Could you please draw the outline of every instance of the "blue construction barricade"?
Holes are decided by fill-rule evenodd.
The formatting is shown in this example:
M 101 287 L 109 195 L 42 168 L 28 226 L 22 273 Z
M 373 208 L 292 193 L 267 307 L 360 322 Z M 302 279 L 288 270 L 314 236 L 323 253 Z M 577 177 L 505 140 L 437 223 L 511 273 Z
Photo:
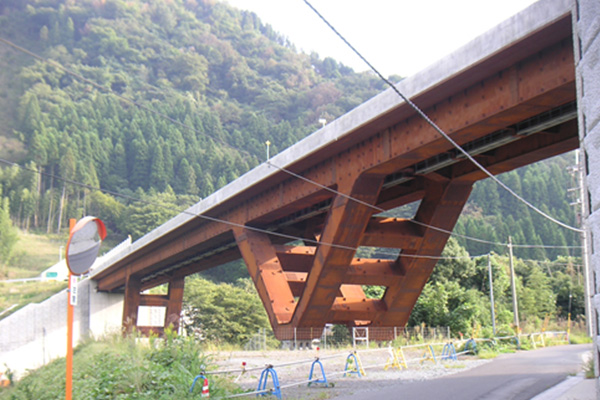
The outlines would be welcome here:
M 200 379 L 203 383 L 202 386 L 202 390 L 201 397 L 205 397 L 207 398 L 210 396 L 209 391 L 209 384 L 208 379 L 203 373 L 201 374 L 196 376 L 194 379 L 190 389 L 189 392 L 192 393 L 197 381 Z
M 445 344 L 442 351 L 441 358 L 443 360 L 452 360 L 456 361 L 457 360 L 457 356 L 455 347 L 453 343 L 448 343 L 446 344 Z
M 282 399 L 281 394 L 280 386 L 277 374 L 272 365 L 268 365 L 262 372 L 258 383 L 257 392 L 263 392 L 256 395 L 259 396 L 264 396 L 268 394 L 272 394 L 276 396 L 280 400 Z M 273 383 L 273 390 L 267 390 L 266 388 L 269 375 L 270 375 Z
M 323 365 L 319 359 L 320 358 L 316 358 L 314 362 L 311 365 L 309 376 L 309 381 L 308 386 L 311 386 L 311 384 L 324 384 L 328 387 L 328 384 Z M 319 365 L 321 372 L 321 378 L 319 379 L 313 379 L 313 376 L 315 365 Z

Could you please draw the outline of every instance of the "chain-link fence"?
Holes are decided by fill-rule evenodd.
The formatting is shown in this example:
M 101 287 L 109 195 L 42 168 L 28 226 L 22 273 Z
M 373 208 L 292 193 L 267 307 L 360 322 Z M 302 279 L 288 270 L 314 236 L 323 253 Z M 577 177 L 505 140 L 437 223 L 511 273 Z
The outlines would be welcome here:
M 260 328 L 256 334 L 252 336 L 248 342 L 244 346 L 244 350 L 249 351 L 260 351 L 258 350 L 267 351 L 267 337 L 268 333 L 266 328 Z
M 357 327 L 349 328 L 344 325 L 335 325 L 329 324 L 322 328 L 286 328 L 278 328 L 277 335 L 280 339 L 281 348 L 302 350 L 319 347 L 323 349 L 349 347 L 368 347 L 373 346 L 380 347 L 393 342 L 397 344 L 417 343 L 426 341 L 445 340 L 450 338 L 450 327 L 429 327 L 425 326 L 407 327 Z M 258 331 L 244 346 L 245 350 L 263 350 L 267 348 L 267 343 L 271 344 L 274 340 L 267 340 L 268 337 L 273 337 L 273 332 L 263 328 Z

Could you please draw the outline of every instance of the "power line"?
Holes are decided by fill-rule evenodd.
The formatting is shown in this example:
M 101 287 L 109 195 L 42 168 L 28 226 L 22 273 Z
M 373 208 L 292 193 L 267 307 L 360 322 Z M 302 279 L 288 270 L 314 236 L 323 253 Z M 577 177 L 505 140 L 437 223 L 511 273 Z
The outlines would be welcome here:
M 28 55 L 40 61 L 47 63 L 80 80 L 87 83 L 100 90 L 108 93 L 127 103 L 132 104 L 140 108 L 164 118 L 173 123 L 200 134 L 208 136 L 225 144 L 232 149 L 249 154 L 245 150 L 236 148 L 218 138 L 212 137 L 205 132 L 201 132 L 162 113 L 152 109 L 138 102 L 116 93 L 110 88 L 99 84 L 75 72 L 52 60 L 43 57 L 21 46 L 0 37 L 0 41 L 11 47 Z M 379 208 L 329 188 L 302 176 L 285 169 L 272 164 L 267 159 L 267 164 L 279 169 L 297 178 L 318 186 L 338 195 L 343 196 L 351 200 L 373 208 L 380 212 L 387 211 Z M 453 235 L 472 241 L 493 245 L 506 245 L 492 242 L 485 240 L 458 234 Z M 412 222 L 426 226 L 432 229 L 447 233 L 453 234 L 452 232 L 416 221 Z M 106 192 L 114 195 L 118 195 L 113 192 Z
M 116 93 L 110 88 L 99 84 L 75 72 L 52 60 L 43 57 L 21 46 L 0 37 L 0 41 L 11 47 L 28 55 L 40 61 L 47 63 L 80 80 L 87 83 L 100 90 L 108 93 L 127 103 L 132 104 L 140 108 L 164 118 L 173 123 L 200 134 L 208 136 L 225 144 L 232 149 L 249 154 L 245 150 L 236 148 L 225 142 L 217 138 L 212 137 L 205 132 L 201 132 L 162 113 L 145 106 L 138 102 Z M 299 179 L 323 188 L 337 195 L 343 196 L 351 200 L 373 208 L 380 212 L 387 211 L 379 208 L 329 188 L 302 176 L 285 169 L 272 164 L 267 159 L 268 164 Z M 486 240 L 469 237 L 464 235 L 454 234 L 455 235 L 469 240 L 494 245 L 498 244 Z M 413 221 L 415 223 L 424 225 L 432 229 L 452 234 L 451 232 L 429 225 Z M 115 193 L 106 192 L 115 195 Z M 150 85 L 156 89 L 160 89 Z
M 234 227 L 247 229 L 256 232 L 291 240 L 301 241 L 318 245 L 328 246 L 344 250 L 358 251 L 360 247 L 356 247 L 341 245 L 333 243 L 321 242 L 313 239 L 295 236 L 267 230 L 224 220 L 197 213 L 189 212 L 187 209 L 179 212 L 180 213 L 212 222 L 225 224 Z M 113 191 L 92 186 L 81 182 L 66 178 L 53 174 L 34 169 L 0 158 L 0 163 L 34 173 L 55 179 L 74 186 L 78 186 L 86 189 L 98 191 L 128 200 L 142 203 L 171 210 L 173 208 L 157 202 L 142 199 L 128 195 Z M 377 253 L 399 257 L 419 259 L 446 260 L 475 259 L 487 256 L 487 254 L 472 256 L 440 256 L 416 255 L 394 252 L 390 252 L 380 249 Z M 542 260 L 525 260 L 528 261 L 547 262 Z
M 396 86 L 381 74 L 364 56 L 346 40 L 318 10 L 316 10 L 308 0 L 303 0 L 306 5 L 313 10 L 318 17 L 375 73 L 383 81 L 407 104 L 437 132 L 468 159 L 479 169 L 515 198 L 543 217 L 560 226 L 575 232 L 584 232 L 579 228 L 573 227 L 558 220 L 545 213 L 519 195 L 490 172 L 477 161 L 465 150 L 448 135 L 433 121 L 413 102 L 403 94 L 399 90 Z
M 446 260 L 456 260 L 475 259 L 485 257 L 487 257 L 488 253 L 483 254 L 479 255 L 453 256 L 440 256 L 418 255 L 411 255 L 402 253 L 394 252 L 388 252 L 384 250 L 378 250 L 374 252 L 377 254 L 381 254 L 399 257 L 405 257 L 425 259 Z M 361 258 L 360 256 L 356 258 Z
M 237 148 L 216 137 L 209 135 L 172 118 L 164 113 L 155 110 L 140 103 L 114 92 L 111 88 L 101 85 L 67 68 L 55 61 L 43 57 L 21 46 L 0 37 L 1 42 L 38 60 L 49 64 L 82 81 L 87 83 L 100 90 L 112 95 L 125 102 L 136 106 L 142 109 L 166 119 L 175 124 L 191 131 L 205 135 L 221 143 L 234 150 L 251 155 L 245 150 Z M 267 159 L 267 164 L 279 169 L 297 178 L 318 186 L 331 192 L 374 209 L 380 212 L 386 212 L 387 210 L 377 207 L 327 187 L 286 169 L 275 165 L 271 163 Z M 416 224 L 435 230 L 468 240 L 480 243 L 498 246 L 506 246 L 506 243 L 499 243 L 463 235 L 430 225 L 411 219 L 410 221 Z M 365 58 L 364 61 L 387 83 L 391 86 L 391 83 L 381 76 Z M 362 56 L 342 37 L 342 38 L 362 59 Z M 119 196 L 116 192 L 105 191 L 108 193 Z M 525 247 L 530 245 L 516 245 L 513 247 Z M 101 189 L 89 187 L 92 189 L 99 190 Z M 399 95 L 404 98 L 402 94 L 398 92 Z M 553 248 L 556 246 L 550 246 L 547 248 Z M 136 200 L 132 198 L 129 200 Z
M 273 164 L 270 160 L 266 160 L 266 164 L 273 167 L 294 177 L 301 180 L 337 195 L 370 208 L 378 212 L 383 213 L 389 211 L 382 208 L 355 198 L 349 195 L 340 192 L 325 185 L 321 184 L 287 169 Z M 438 227 L 413 219 L 407 219 L 412 223 L 444 233 L 467 240 L 490 245 L 507 247 L 508 243 L 495 242 L 460 234 Z M 581 249 L 581 246 L 540 245 L 531 245 L 527 244 L 517 245 L 512 244 L 514 248 L 567 248 Z
M 291 240 L 301 241 L 321 246 L 328 246 L 344 250 L 358 251 L 360 247 L 354 247 L 318 241 L 313 239 L 295 236 L 237 223 L 197 213 L 189 212 L 187 209 L 179 212 L 180 213 L 206 220 L 212 222 L 226 224 L 234 227 L 247 229 L 256 232 Z M 173 208 L 157 202 L 142 199 L 82 183 L 77 181 L 23 166 L 17 163 L 0 158 L 0 163 L 11 166 L 17 167 L 23 170 L 46 176 L 63 182 L 69 184 L 91 190 L 98 191 L 128 200 L 142 203 L 171 210 Z M 447 257 L 441 256 L 415 255 L 400 253 L 387 252 L 379 249 L 378 253 L 398 257 L 403 257 L 419 259 L 449 260 L 470 259 L 479 258 L 486 255 L 472 256 L 453 256 Z
M 252 231 L 290 240 L 295 241 L 301 241 L 319 246 L 327 246 L 344 250 L 348 250 L 356 252 L 360 248 L 332 243 L 323 242 L 313 239 L 307 238 L 271 231 L 256 227 L 250 226 L 228 221 L 202 214 L 191 212 L 187 210 L 180 211 L 180 213 L 212 222 L 225 224 L 233 227 L 247 229 Z M 55 179 L 71 185 L 78 186 L 86 189 L 98 191 L 128 200 L 142 203 L 171 210 L 172 207 L 156 202 L 142 199 L 86 184 L 70 179 L 53 174 L 40 171 L 0 158 L 0 163 L 5 165 L 12 166 L 31 172 Z M 466 258 L 468 257 L 459 257 L 457 258 L 449 257 L 403 254 L 398 254 L 395 256 L 422 259 L 435 259 L 440 260 Z

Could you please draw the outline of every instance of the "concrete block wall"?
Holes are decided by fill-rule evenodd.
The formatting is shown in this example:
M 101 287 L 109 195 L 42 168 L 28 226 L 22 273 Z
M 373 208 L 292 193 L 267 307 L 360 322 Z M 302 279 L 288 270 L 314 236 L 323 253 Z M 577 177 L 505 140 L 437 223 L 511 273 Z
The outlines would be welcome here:
M 594 357 L 596 365 L 596 375 L 599 371 L 600 349 L 600 337 L 598 331 L 598 323 L 600 319 L 600 0 L 574 0 L 573 22 L 574 30 L 574 41 L 579 119 L 579 130 L 586 168 L 586 175 L 587 199 L 583 199 L 587 206 L 588 217 L 586 222 L 589 228 L 588 249 L 590 256 L 590 294 L 593 298 L 592 305 L 591 319 L 593 323 L 594 349 Z
M 41 366 L 56 358 L 66 356 L 66 320 L 68 293 L 64 290 L 41 303 L 29 305 L 0 321 L 0 372 L 9 367 L 18 377 L 29 369 L 33 369 Z M 98 338 L 114 332 L 119 333 L 121 329 L 123 306 L 123 294 L 103 293 L 97 292 L 95 282 L 89 277 L 78 282 L 78 304 L 74 310 L 74 345 L 89 337 Z M 131 246 L 130 237 L 106 253 L 98 258 L 90 270 L 92 275 L 111 265 L 111 263 Z M 63 269 L 67 265 L 62 261 Z
M 67 303 L 68 299 L 67 289 L 38 304 L 30 304 L 24 308 L 0 321 L 0 365 L 2 369 L 7 367 L 19 377 L 29 369 L 37 368 L 55 359 L 66 355 L 66 339 L 67 335 L 66 324 Z M 78 283 L 78 303 L 74 310 L 74 346 L 87 337 L 100 337 L 113 332 L 120 332 L 121 326 L 123 303 L 123 294 L 98 293 L 95 289 L 95 282 L 89 279 L 85 279 Z

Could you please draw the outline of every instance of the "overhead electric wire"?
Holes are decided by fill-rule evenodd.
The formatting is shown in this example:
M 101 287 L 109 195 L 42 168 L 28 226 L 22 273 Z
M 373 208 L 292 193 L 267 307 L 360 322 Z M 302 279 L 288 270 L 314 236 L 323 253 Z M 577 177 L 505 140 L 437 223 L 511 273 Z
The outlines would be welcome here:
M 547 214 L 526 200 L 501 181 L 476 160 L 447 134 L 433 121 L 413 102 L 407 97 L 391 82 L 386 78 L 332 25 L 308 0 L 302 0 L 349 48 L 384 82 L 407 104 L 437 132 L 453 146 L 459 151 L 479 169 L 514 197 L 528 207 L 546 219 L 566 229 L 580 233 L 584 232 L 584 230 L 569 225 L 558 220 Z
M 67 68 L 55 61 L 43 57 L 25 48 L 5 39 L 0 37 L 1 42 L 38 60 L 49 64 L 82 81 L 87 83 L 100 90 L 112 95 L 125 102 L 133 105 L 166 119 L 171 122 L 184 128 L 200 134 L 205 135 L 224 144 L 234 150 L 250 154 L 245 150 L 237 148 L 223 141 L 204 132 L 199 131 L 161 112 L 157 111 L 138 102 L 116 93 L 110 88 L 99 84 Z M 338 195 L 343 196 L 351 200 L 372 208 L 380 212 L 388 211 L 370 204 L 327 187 L 286 169 L 275 165 L 271 163 L 268 159 L 266 163 L 280 170 L 297 178 L 318 186 Z M 497 246 L 506 246 L 508 243 L 499 243 L 473 237 L 456 233 L 412 219 L 410 221 L 416 224 L 458 237 L 475 242 Z M 365 58 L 364 60 L 388 85 L 392 84 L 380 75 Z M 362 57 L 348 42 L 347 44 L 362 58 Z M 115 195 L 119 195 L 114 192 L 107 191 L 105 192 Z M 529 245 L 513 245 L 513 247 L 527 246 Z M 97 190 L 103 190 L 98 188 L 90 188 Z M 336 33 L 335 28 L 331 27 Z M 549 247 L 554 249 L 554 246 Z
M 270 160 L 266 160 L 266 164 L 271 166 L 296 178 L 301 180 L 337 195 L 370 208 L 378 212 L 383 213 L 389 211 L 351 196 L 319 183 L 287 169 L 273 164 Z M 508 243 L 498 242 L 491 241 L 457 233 L 438 227 L 413 219 L 406 219 L 415 224 L 454 236 L 467 240 L 495 246 L 508 246 Z M 521 244 L 523 245 L 512 244 L 512 248 L 568 248 L 581 249 L 583 246 L 570 246 L 548 245 L 537 245 Z
M 113 95 L 126 103 L 132 104 L 147 111 L 155 114 L 173 123 L 200 134 L 208 136 L 225 144 L 229 147 L 235 150 L 248 153 L 245 150 L 234 147 L 218 138 L 214 138 L 205 132 L 201 132 L 164 114 L 126 97 L 116 93 L 112 89 L 99 84 L 67 68 L 55 61 L 43 57 L 25 48 L 5 39 L 0 37 L 0 41 L 11 47 L 28 55 L 38 60 L 49 64 L 82 81 L 87 83 L 100 90 Z M 319 184 L 309 179 L 278 166 L 271 164 L 267 159 L 267 163 L 291 175 L 310 183 L 317 185 L 338 195 L 342 195 L 354 201 L 370 207 L 374 206 Z M 465 239 L 493 245 L 505 245 L 463 235 L 454 234 Z M 452 233 L 443 229 L 414 221 L 415 223 L 424 225 L 438 231 L 452 234 Z M 387 211 L 382 209 L 376 208 L 380 212 Z
M 355 247 L 319 241 L 314 239 L 300 237 L 277 232 L 224 220 L 199 213 L 194 213 L 187 210 L 180 211 L 180 213 L 212 222 L 225 224 L 237 228 L 241 228 L 264 234 L 291 240 L 292 241 L 301 241 L 319 246 L 327 246 L 344 250 L 354 251 L 358 251 L 359 247 Z M 167 205 L 152 201 L 138 198 L 132 196 L 82 183 L 77 181 L 23 166 L 17 163 L 0 158 L 0 164 L 14 166 L 27 171 L 55 179 L 71 185 L 77 186 L 91 190 L 95 190 L 128 200 L 142 203 L 171 210 L 174 208 L 167 206 Z M 454 259 L 450 257 L 403 254 L 399 254 L 396 256 L 401 257 L 423 259 Z
M 212 217 L 198 213 L 193 213 L 183 209 L 180 213 L 201 219 L 216 223 L 220 223 L 239 228 L 247 229 L 256 232 L 287 239 L 301 241 L 319 246 L 327 246 L 335 248 L 357 252 L 360 247 L 345 246 L 333 243 L 321 242 L 313 239 L 300 237 L 281 233 L 241 224 Z M 23 166 L 17 163 L 0 158 L 0 163 L 11 166 L 17 167 L 23 170 L 42 175 L 61 181 L 68 184 L 85 188 L 91 190 L 95 190 L 128 200 L 142 203 L 172 210 L 172 207 L 160 203 L 142 199 L 110 190 L 99 188 L 70 179 Z M 487 253 L 482 255 L 454 256 L 440 256 L 418 255 L 393 252 L 388 252 L 380 250 L 376 253 L 397 257 L 402 257 L 418 259 L 447 260 L 474 259 L 483 257 L 487 257 Z M 532 261 L 545 262 L 542 260 L 526 260 Z

